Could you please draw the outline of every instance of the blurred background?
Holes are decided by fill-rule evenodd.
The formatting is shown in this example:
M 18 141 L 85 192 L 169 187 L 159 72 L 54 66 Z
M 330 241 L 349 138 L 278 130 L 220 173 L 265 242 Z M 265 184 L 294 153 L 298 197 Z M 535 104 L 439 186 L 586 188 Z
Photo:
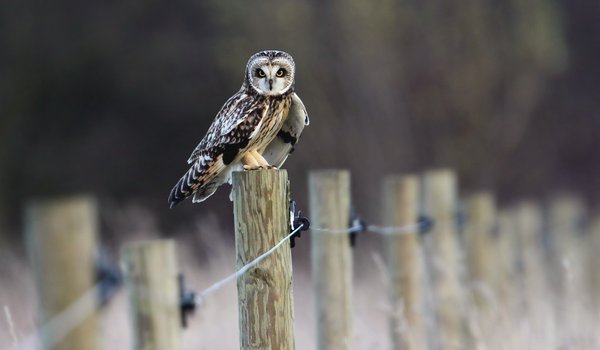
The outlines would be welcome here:
M 600 166 L 596 153 L 600 148 L 599 84 L 600 70 L 600 5 L 595 1 L 526 0 L 520 1 L 471 0 L 452 5 L 439 1 L 263 1 L 248 3 L 230 1 L 56 2 L 39 6 L 17 1 L 3 2 L 0 25 L 0 107 L 0 199 L 4 225 L 18 224 L 20 207 L 27 197 L 86 191 L 121 204 L 137 201 L 153 209 L 162 224 L 175 228 L 191 216 L 229 207 L 223 190 L 203 206 L 183 205 L 169 212 L 166 198 L 171 188 L 187 168 L 186 161 L 226 99 L 240 87 L 247 58 L 256 51 L 270 48 L 288 51 L 294 56 L 298 67 L 296 90 L 306 104 L 313 123 L 287 164 L 296 198 L 304 196 L 307 169 L 340 166 L 352 170 L 356 204 L 372 201 L 379 195 L 377 178 L 388 172 L 414 172 L 430 166 L 450 166 L 458 171 L 465 188 L 489 187 L 495 189 L 503 202 L 519 195 L 536 195 L 557 187 L 578 190 L 592 200 L 600 191 Z
M 310 169 L 343 168 L 351 170 L 354 207 L 370 222 L 380 222 L 380 179 L 387 173 L 412 173 L 439 166 L 456 169 L 462 191 L 492 189 L 501 205 L 523 197 L 545 198 L 554 190 L 568 190 L 581 196 L 593 209 L 600 192 L 600 83 L 600 2 L 585 0 L 468 0 L 451 3 L 439 0 L 223 1 L 60 1 L 37 3 L 12 0 L 0 2 L 0 243 L 5 251 L 0 295 L 14 303 L 19 290 L 2 294 L 7 282 L 26 281 L 27 266 L 23 246 L 23 208 L 27 200 L 81 193 L 91 194 L 99 201 L 102 241 L 115 256 L 121 243 L 140 237 L 172 237 L 193 242 L 190 264 L 205 264 L 211 259 L 206 246 L 222 239 L 226 248 L 233 240 L 231 205 L 228 186 L 198 206 L 187 201 L 170 211 L 167 200 L 170 189 L 187 169 L 186 161 L 222 105 L 241 85 L 246 61 L 254 52 L 265 49 L 285 50 L 294 56 L 297 67 L 296 90 L 308 109 L 311 122 L 285 167 L 289 171 L 293 198 L 307 211 L 307 174 Z M 22 329 L 32 329 L 34 315 L 20 318 Z M 231 251 L 226 269 L 233 269 L 234 256 Z

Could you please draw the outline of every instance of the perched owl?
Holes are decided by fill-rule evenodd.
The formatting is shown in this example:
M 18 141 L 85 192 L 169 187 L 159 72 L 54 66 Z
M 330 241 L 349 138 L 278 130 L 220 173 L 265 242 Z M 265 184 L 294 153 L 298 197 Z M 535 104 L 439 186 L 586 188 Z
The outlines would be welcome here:
M 192 153 L 188 161 L 191 166 L 170 192 L 169 200 L 171 207 L 193 194 L 193 202 L 202 202 L 215 192 L 220 185 L 231 181 L 231 173 L 236 170 L 280 167 L 291 152 L 305 126 L 309 124 L 307 112 L 301 100 L 294 91 L 295 65 L 291 56 L 286 52 L 270 50 L 256 53 L 249 60 L 246 67 L 244 81 L 240 90 L 225 102 L 203 139 Z

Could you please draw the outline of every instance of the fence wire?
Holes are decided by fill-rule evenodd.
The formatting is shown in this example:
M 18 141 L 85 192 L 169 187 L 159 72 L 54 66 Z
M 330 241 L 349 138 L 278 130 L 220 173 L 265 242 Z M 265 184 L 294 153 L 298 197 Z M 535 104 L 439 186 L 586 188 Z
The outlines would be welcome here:
M 5 348 L 4 350 L 27 350 L 39 348 L 38 345 L 40 341 L 40 335 L 44 338 L 44 343 L 48 348 L 52 348 L 67 336 L 89 316 L 97 308 L 99 292 L 101 283 L 98 283 L 84 293 L 75 301 L 58 314 L 54 316 L 40 327 L 25 337 L 20 341 L 14 338 L 14 344 L 10 347 Z
M 282 245 L 290 239 L 290 238 L 305 227 L 302 223 L 300 226 L 295 229 L 270 249 L 247 264 L 234 273 L 219 281 L 213 284 L 209 287 L 200 292 L 197 293 L 197 297 L 201 300 L 220 289 L 230 282 L 236 279 L 245 273 L 250 269 L 255 266 L 267 257 L 272 254 Z
M 304 228 L 304 224 L 301 224 L 269 250 L 247 264 L 234 273 L 208 287 L 202 291 L 197 293 L 197 296 L 200 300 L 222 288 L 231 281 L 235 280 L 262 261 L 265 258 L 272 254 L 282 245 L 298 232 Z M 367 226 L 367 231 L 383 234 L 411 234 L 417 232 L 422 225 L 421 223 L 401 226 L 388 227 L 372 225 Z M 359 232 L 363 231 L 363 227 L 358 225 L 351 226 L 353 227 L 342 229 L 332 229 L 320 227 L 309 227 L 310 230 L 329 233 L 342 234 L 347 234 Z
M 365 230 L 369 232 L 385 235 L 400 234 L 411 234 L 418 233 L 421 228 L 423 227 L 424 223 L 417 223 L 413 224 L 409 224 L 400 226 L 388 226 L 368 225 L 365 227 L 361 225 L 355 225 L 349 228 L 337 229 L 330 228 L 316 227 L 311 226 L 310 230 L 321 232 L 343 234 L 357 233 Z

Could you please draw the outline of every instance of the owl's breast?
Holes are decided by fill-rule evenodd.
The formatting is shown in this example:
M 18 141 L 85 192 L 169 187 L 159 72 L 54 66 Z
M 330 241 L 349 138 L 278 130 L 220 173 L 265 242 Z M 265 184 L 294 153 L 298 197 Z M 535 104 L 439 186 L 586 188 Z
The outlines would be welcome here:
M 271 98 L 269 102 L 267 111 L 262 121 L 257 134 L 252 143 L 251 147 L 262 153 L 268 144 L 274 139 L 281 128 L 288 114 L 291 104 L 291 96 L 286 96 L 282 98 Z

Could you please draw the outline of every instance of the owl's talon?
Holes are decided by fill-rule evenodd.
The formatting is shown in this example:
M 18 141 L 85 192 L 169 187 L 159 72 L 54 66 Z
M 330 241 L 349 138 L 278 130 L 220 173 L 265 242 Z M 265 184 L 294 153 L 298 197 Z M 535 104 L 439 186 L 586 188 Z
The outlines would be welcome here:
M 243 169 L 247 171 L 259 170 L 263 168 L 263 167 L 259 165 L 257 166 L 243 165 Z

